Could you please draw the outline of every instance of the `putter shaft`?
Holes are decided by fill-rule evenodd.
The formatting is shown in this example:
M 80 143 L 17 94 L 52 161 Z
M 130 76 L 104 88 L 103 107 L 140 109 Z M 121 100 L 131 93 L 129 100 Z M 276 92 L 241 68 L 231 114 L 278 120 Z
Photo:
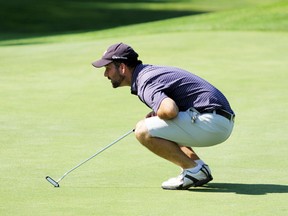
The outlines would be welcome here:
M 136 130 L 134 129 L 131 130 L 120 137 L 116 140 L 100 150 L 91 156 L 74 167 L 66 172 L 65 174 L 56 181 L 52 179 L 52 178 L 48 176 L 46 177 L 47 181 L 51 183 L 54 187 L 58 187 L 60 186 L 59 183 L 61 181 L 70 173 L 79 167 L 93 158 L 110 147 L 127 136 Z

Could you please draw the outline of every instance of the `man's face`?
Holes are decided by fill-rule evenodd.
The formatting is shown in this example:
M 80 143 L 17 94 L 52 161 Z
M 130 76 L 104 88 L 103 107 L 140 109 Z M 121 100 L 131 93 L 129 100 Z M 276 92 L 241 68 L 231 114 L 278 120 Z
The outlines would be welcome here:
M 113 62 L 105 66 L 105 70 L 104 75 L 106 77 L 111 81 L 113 88 L 116 88 L 121 86 L 121 84 L 125 78 L 124 74 L 123 76 L 120 70 L 120 65 L 118 68 Z

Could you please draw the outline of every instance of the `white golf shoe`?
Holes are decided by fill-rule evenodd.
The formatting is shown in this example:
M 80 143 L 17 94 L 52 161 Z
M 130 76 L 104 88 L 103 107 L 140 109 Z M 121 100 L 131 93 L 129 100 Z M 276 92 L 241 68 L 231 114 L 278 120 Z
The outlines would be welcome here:
M 213 180 L 210 169 L 209 169 L 208 165 L 204 164 L 199 170 L 198 172 L 194 173 L 192 173 L 190 169 L 184 169 L 179 176 L 170 179 L 164 182 L 163 182 L 161 187 L 164 189 L 171 190 L 185 190 L 193 186 L 195 187 L 204 185 L 212 180 Z

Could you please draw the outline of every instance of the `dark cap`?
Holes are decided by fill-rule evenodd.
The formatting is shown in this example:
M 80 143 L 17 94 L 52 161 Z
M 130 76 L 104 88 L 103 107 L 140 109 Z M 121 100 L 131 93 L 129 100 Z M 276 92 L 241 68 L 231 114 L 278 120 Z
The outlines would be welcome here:
M 94 62 L 91 64 L 97 68 L 100 68 L 114 61 L 120 60 L 129 61 L 137 61 L 138 55 L 131 47 L 125 44 L 121 43 L 116 43 L 118 44 L 111 45 L 104 53 L 101 59 Z

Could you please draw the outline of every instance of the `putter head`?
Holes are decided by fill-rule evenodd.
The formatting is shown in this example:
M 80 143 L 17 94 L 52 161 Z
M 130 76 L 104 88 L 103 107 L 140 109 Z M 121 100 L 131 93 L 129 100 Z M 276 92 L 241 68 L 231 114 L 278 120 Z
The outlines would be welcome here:
M 52 177 L 46 176 L 46 180 L 50 183 L 55 187 L 60 187 L 59 183 L 51 178 Z

